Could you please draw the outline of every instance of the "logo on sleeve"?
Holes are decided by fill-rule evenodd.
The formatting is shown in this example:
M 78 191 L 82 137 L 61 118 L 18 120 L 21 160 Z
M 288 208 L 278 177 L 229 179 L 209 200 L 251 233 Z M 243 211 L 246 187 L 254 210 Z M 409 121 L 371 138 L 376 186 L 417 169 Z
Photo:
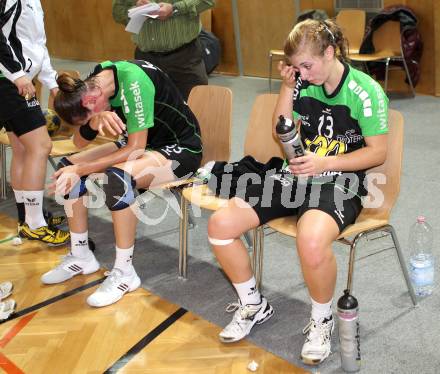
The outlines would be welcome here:
M 363 108 L 364 116 L 367 117 L 371 117 L 372 115 L 371 100 L 368 93 L 359 85 L 353 80 L 351 80 L 348 85 L 349 88 L 360 98 L 363 103 Z
M 133 94 L 134 99 L 135 111 L 134 113 L 138 123 L 138 126 L 142 128 L 146 126 L 145 119 L 143 104 L 142 99 L 140 86 L 138 81 L 134 81 L 136 82 L 131 83 L 129 88 L 130 90 Z
M 121 99 L 124 109 L 123 109 L 125 114 L 131 113 L 130 112 L 130 111 L 127 100 L 125 94 L 124 86 L 122 82 L 121 84 Z

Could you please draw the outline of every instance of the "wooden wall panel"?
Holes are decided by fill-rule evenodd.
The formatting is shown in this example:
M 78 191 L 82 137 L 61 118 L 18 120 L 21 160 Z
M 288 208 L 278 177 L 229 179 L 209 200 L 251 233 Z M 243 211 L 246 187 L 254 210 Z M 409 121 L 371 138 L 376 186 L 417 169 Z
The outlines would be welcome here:
M 59 1 L 53 0 L 41 0 L 42 5 L 45 12 L 45 24 L 48 42 L 48 49 L 53 57 L 91 61 L 99 61 L 109 59 L 120 59 L 133 58 L 134 48 L 130 38 L 130 34 L 124 31 L 124 26 L 114 22 L 111 12 L 111 1 L 93 0 L 63 0 L 61 5 Z
M 335 15 L 334 12 L 334 1 L 332 0 L 300 0 L 300 9 L 301 11 L 309 9 L 321 9 L 326 11 L 329 16 L 329 17 L 333 17 Z
M 115 22 L 111 15 L 111 0 L 63 0 L 62 5 L 56 0 L 41 0 L 45 15 L 45 23 L 47 38 L 47 43 L 51 56 L 68 59 L 91 61 L 100 61 L 108 59 L 129 59 L 134 57 L 134 45 L 130 37 L 130 33 L 125 32 L 124 26 Z M 220 38 L 222 44 L 223 58 L 218 70 L 225 73 L 238 74 L 237 60 L 235 50 L 235 42 L 232 24 L 231 0 L 217 0 L 215 9 L 212 10 L 212 25 L 209 15 L 202 15 L 202 23 Z
M 235 75 L 239 74 L 237 57 L 236 52 L 235 37 L 233 23 L 231 0 L 216 0 L 216 4 L 212 11 L 212 32 L 220 39 L 222 50 L 222 56 L 220 64 L 216 69 L 216 71 L 221 73 Z
M 285 38 L 291 29 L 296 19 L 295 15 L 294 2 L 285 0 L 273 0 L 269 3 L 264 0 L 253 0 L 251 3 L 247 0 L 237 0 L 239 18 L 240 22 L 240 38 L 244 75 L 264 77 L 268 77 L 268 54 L 270 49 L 282 49 Z

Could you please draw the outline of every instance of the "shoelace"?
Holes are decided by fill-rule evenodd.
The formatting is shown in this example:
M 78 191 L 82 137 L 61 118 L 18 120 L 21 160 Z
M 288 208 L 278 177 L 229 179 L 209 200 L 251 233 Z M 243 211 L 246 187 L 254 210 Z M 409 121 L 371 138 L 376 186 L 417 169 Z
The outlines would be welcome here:
M 320 345 L 330 338 L 331 324 L 331 323 L 324 324 L 320 324 L 315 321 L 312 319 L 310 319 L 309 323 L 304 327 L 303 331 L 302 331 L 304 335 L 308 333 L 307 339 L 308 341 L 312 341 L 319 337 L 320 340 Z M 319 331 L 319 334 L 316 333 Z M 317 325 L 319 324 L 320 326 Z
M 118 269 L 115 268 L 110 271 L 107 271 L 103 274 L 107 277 L 106 279 L 102 284 L 100 288 L 104 291 L 106 291 L 110 290 L 121 283 L 121 279 L 123 275 L 122 271 Z
M 228 313 L 236 312 L 234 316 L 234 318 L 228 326 L 229 329 L 239 330 L 243 330 L 242 323 L 246 323 L 246 320 L 249 316 L 252 311 L 250 309 L 247 305 L 243 306 L 238 302 L 234 302 L 228 304 L 225 309 Z

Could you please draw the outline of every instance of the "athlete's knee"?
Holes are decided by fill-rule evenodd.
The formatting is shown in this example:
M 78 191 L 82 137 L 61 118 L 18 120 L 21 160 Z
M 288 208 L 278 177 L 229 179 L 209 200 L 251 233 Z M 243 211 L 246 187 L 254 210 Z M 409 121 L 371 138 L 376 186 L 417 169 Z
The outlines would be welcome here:
M 32 156 L 33 157 L 48 157 L 52 149 L 52 142 L 51 140 L 48 136 L 47 139 L 35 139 L 35 141 L 31 142 L 27 142 L 25 146 L 26 150 L 26 152 Z
M 312 234 L 306 234 L 299 232 L 296 241 L 298 253 L 300 257 L 303 264 L 310 268 L 317 269 L 329 261 L 330 261 L 333 255 L 331 248 L 323 244 L 323 240 L 318 235 Z
M 212 214 L 208 221 L 208 237 L 211 238 L 220 239 L 227 238 L 225 239 L 234 238 L 241 235 L 236 235 L 237 228 L 233 221 L 228 209 L 220 209 Z
M 136 183 L 132 176 L 127 172 L 122 169 L 114 167 L 111 167 L 106 170 L 107 182 L 104 186 L 104 190 L 106 198 L 106 206 L 112 211 L 116 211 L 124 209 L 130 206 L 136 199 L 135 189 Z

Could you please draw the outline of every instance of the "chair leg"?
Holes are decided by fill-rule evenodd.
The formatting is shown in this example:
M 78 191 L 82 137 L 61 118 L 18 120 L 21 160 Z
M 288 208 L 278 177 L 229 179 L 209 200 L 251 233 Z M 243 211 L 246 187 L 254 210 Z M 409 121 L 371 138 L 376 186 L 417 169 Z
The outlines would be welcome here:
M 252 229 L 252 243 L 250 246 L 252 249 L 252 269 L 254 273 L 255 278 L 258 278 L 258 273 L 257 275 L 258 269 L 257 270 L 258 252 L 258 241 L 257 228 Z M 249 237 L 249 232 L 245 234 Z
M 351 295 L 352 289 L 352 284 L 354 268 L 355 257 L 355 253 L 356 247 L 359 241 L 366 233 L 367 232 L 362 232 L 358 234 L 357 234 L 351 243 L 350 247 L 349 262 L 348 269 L 347 284 L 346 288 L 349 292 Z
M 258 249 L 257 251 L 258 255 L 258 277 L 256 280 L 256 284 L 259 290 L 261 290 L 262 286 L 263 268 L 263 263 L 264 241 L 264 226 L 259 226 L 257 229 L 257 233 L 258 237 L 257 241 Z
M 188 203 L 181 193 L 180 196 L 180 202 L 181 216 L 179 220 L 179 278 L 185 280 L 187 279 L 187 258 L 188 236 Z
M 245 240 L 248 246 L 248 247 L 253 249 L 253 236 L 252 238 L 249 232 L 247 232 L 243 234 Z
M 271 93 L 272 83 L 272 69 L 273 57 L 272 53 L 269 53 L 269 93 Z
M 192 229 L 196 227 L 196 223 L 194 217 L 194 216 L 191 210 L 187 209 L 188 213 L 188 226 L 191 230 Z M 179 207 L 182 201 L 182 196 L 180 188 L 171 188 L 170 190 L 176 198 L 179 205 Z
M 7 184 L 6 177 L 7 179 L 6 154 L 6 145 L 4 144 L 0 144 L 0 148 L 1 168 L 1 178 L 0 195 L 1 199 L 6 199 L 7 191 Z
M 52 167 L 54 171 L 57 171 L 57 166 L 56 162 L 55 162 L 53 157 L 49 155 L 48 160 Z
M 407 64 L 402 52 L 402 59 L 404 67 L 408 81 L 412 94 L 413 98 L 415 95 L 415 90 L 412 81 Z
M 404 258 L 398 241 L 397 236 L 394 229 L 391 225 L 386 225 L 385 230 L 389 232 L 391 235 L 396 251 L 399 261 L 404 278 L 410 295 L 412 301 L 414 306 L 417 306 L 417 298 L 414 291 L 408 272 Z

